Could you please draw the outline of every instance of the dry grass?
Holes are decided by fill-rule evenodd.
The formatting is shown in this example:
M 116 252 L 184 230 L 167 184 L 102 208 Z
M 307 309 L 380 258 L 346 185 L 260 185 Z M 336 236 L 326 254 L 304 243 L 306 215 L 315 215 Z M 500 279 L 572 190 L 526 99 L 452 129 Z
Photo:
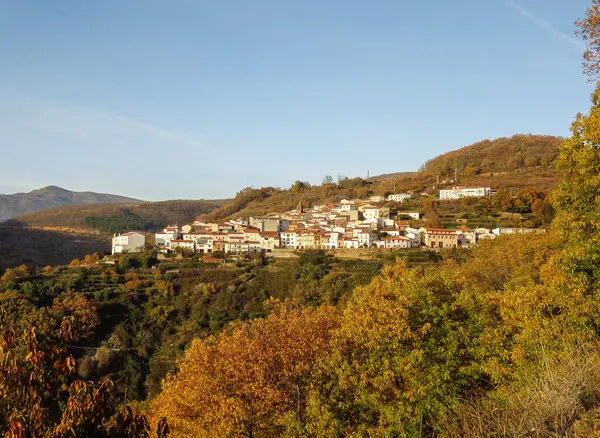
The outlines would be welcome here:
M 449 428 L 448 437 L 547 437 L 572 436 L 570 431 L 574 423 L 587 411 L 600 405 L 600 352 L 596 349 L 588 348 L 566 353 L 560 358 L 547 356 L 507 387 L 501 388 L 490 396 L 466 401 L 456 413 L 456 417 Z

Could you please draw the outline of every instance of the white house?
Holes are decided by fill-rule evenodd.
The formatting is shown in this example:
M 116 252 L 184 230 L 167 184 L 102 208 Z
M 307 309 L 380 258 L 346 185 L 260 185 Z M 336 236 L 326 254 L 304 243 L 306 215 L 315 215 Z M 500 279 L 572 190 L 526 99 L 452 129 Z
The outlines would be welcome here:
M 411 241 L 408 237 L 400 236 L 394 237 L 393 235 L 388 237 L 384 237 L 381 242 L 383 243 L 383 248 L 396 249 L 401 249 L 399 248 L 405 249 L 411 247 Z
M 296 231 L 292 231 L 288 230 L 280 233 L 280 246 L 284 248 L 296 248 L 297 244 L 297 235 Z
M 136 232 L 130 232 L 125 234 L 115 235 L 112 240 L 112 255 L 121 253 L 130 252 L 128 253 L 138 252 L 144 249 L 145 243 L 145 237 L 143 234 Z
M 249 241 L 247 242 L 248 246 L 248 252 L 258 252 L 258 253 L 262 252 L 262 245 L 260 241 Z
M 496 228 L 492 230 L 493 235 L 516 234 L 521 234 L 535 232 L 542 232 L 546 231 L 542 229 L 528 228 L 505 228 L 499 227 L 501 228 Z
M 244 239 L 247 241 L 260 241 L 260 230 L 256 228 L 252 228 L 248 227 L 243 229 Z
M 321 249 L 325 249 L 326 250 L 332 249 L 331 244 L 331 233 L 325 232 L 321 235 L 320 244 Z
M 400 216 L 407 216 L 414 220 L 419 220 L 420 218 L 420 214 L 419 212 L 409 211 L 398 211 L 397 215 Z
M 375 242 L 377 238 L 377 234 L 372 230 L 368 229 L 370 230 L 361 230 L 357 235 L 358 242 L 360 247 L 371 247 L 374 242 Z
M 466 227 L 460 227 L 455 230 L 458 237 L 458 245 L 463 246 L 469 247 L 467 246 L 473 245 L 477 243 L 477 233 L 474 229 L 470 229 Z
M 280 240 L 279 233 L 275 232 L 262 232 L 260 235 L 261 248 L 267 252 L 272 252 L 276 248 L 280 246 Z
M 168 226 L 160 233 L 155 233 L 155 244 L 161 247 L 163 246 L 170 247 L 170 242 L 175 239 L 179 238 L 180 234 L 179 230 L 177 226 Z
M 339 213 L 350 212 L 348 211 L 356 210 L 356 206 L 352 204 L 341 204 L 331 209 L 332 212 Z
M 460 187 L 455 187 L 451 189 L 444 189 L 440 190 L 440 200 L 447 200 L 458 199 L 466 197 L 489 197 L 493 195 L 493 192 L 491 188 L 483 187 L 474 188 Z
M 395 227 L 395 220 L 391 218 L 386 218 L 381 221 L 382 226 L 386 228 L 391 228 Z
M 213 251 L 213 239 L 199 239 L 195 241 L 196 249 L 196 251 L 202 253 L 212 253 Z
M 238 241 L 234 241 L 230 242 L 226 242 L 225 245 L 225 252 L 228 253 L 242 253 L 249 252 L 249 246 L 248 242 Z
M 171 247 L 174 251 L 176 248 L 180 248 L 183 250 L 194 251 L 194 253 L 196 249 L 195 242 L 192 240 L 179 239 L 175 239 L 171 241 Z
M 329 244 L 331 249 L 335 249 L 339 248 L 341 243 L 340 240 L 340 232 L 332 231 L 329 235 Z
M 404 230 L 404 236 L 408 238 L 410 241 L 410 246 L 413 248 L 417 248 L 421 246 L 421 234 L 419 229 L 414 228 L 410 227 L 406 227 Z
M 362 210 L 363 216 L 366 219 L 381 219 L 387 217 L 389 217 L 389 208 L 385 207 L 366 207 Z
M 385 233 L 389 236 L 395 237 L 399 237 L 401 235 L 401 231 L 398 228 L 388 227 L 384 228 L 381 231 Z
M 348 239 L 343 241 L 343 246 L 344 248 L 357 249 L 359 248 L 359 241 L 356 239 Z
M 400 193 L 398 194 L 392 194 L 387 197 L 388 201 L 403 202 L 406 200 L 411 198 L 411 195 L 407 193 Z

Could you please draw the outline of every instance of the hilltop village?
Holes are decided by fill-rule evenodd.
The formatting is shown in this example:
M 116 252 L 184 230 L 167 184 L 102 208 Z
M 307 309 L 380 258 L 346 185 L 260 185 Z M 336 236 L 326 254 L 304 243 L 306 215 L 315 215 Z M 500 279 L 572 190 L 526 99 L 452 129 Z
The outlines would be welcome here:
M 453 229 L 411 226 L 421 218 L 418 211 L 402 211 L 393 216 L 386 202 L 405 202 L 412 197 L 407 193 L 398 193 L 385 196 L 373 196 L 367 199 L 344 199 L 337 203 L 331 203 L 305 208 L 300 204 L 294 210 L 243 219 L 234 219 L 219 223 L 210 223 L 198 221 L 182 226 L 169 226 L 154 236 L 155 244 L 161 253 L 191 253 L 210 254 L 220 252 L 230 254 L 255 253 L 275 253 L 279 251 L 320 249 L 325 250 L 370 248 L 399 249 L 423 248 L 435 249 L 472 247 L 483 239 L 493 239 L 502 234 L 536 232 L 544 229 L 499 227 L 493 229 L 460 227 Z M 113 237 L 112 254 L 134 252 L 144 247 L 146 243 L 144 234 L 131 232 Z M 491 197 L 496 192 L 488 187 L 457 187 L 440 191 L 440 200 L 452 200 L 464 198 Z

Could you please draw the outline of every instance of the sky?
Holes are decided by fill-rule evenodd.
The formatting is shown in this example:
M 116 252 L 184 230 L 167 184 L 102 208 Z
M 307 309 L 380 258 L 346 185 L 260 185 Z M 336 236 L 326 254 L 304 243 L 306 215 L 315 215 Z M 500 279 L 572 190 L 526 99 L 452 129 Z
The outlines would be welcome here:
M 574 20 L 582 16 L 592 0 L 210 0 L 0 0 L 0 194 L 27 191 L 48 185 L 124 195 L 147 200 L 225 198 L 248 186 L 289 187 L 296 179 L 318 184 L 325 175 L 363 176 L 415 170 L 431 157 L 481 140 L 527 133 L 567 136 L 575 115 L 588 109 L 592 86 L 582 74 L 581 62 L 584 45 L 573 36 Z

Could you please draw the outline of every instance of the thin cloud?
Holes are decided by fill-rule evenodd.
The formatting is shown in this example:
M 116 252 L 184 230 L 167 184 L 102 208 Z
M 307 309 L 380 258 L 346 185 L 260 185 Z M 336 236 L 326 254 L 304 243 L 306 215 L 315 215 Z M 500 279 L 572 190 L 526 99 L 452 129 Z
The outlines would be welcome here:
M 156 196 L 144 196 L 149 174 L 160 180 L 167 173 L 170 181 L 189 188 L 197 185 L 198 181 L 217 180 L 220 175 L 207 166 L 194 166 L 215 155 L 218 147 L 203 141 L 198 132 L 182 132 L 143 120 L 85 106 L 69 103 L 50 101 L 8 90 L 0 85 L 0 187 L 2 191 L 15 191 L 53 184 L 69 188 L 84 189 L 100 182 L 101 192 L 120 193 L 127 189 L 132 197 L 151 198 Z M 23 172 L 22 168 L 14 163 L 26 163 L 27 172 Z M 44 183 L 36 184 L 36 178 Z
M 117 116 L 95 111 L 95 114 L 99 117 L 109 121 L 126 125 L 132 129 L 140 130 L 149 134 L 154 135 L 173 142 L 178 143 L 205 148 L 206 149 L 213 149 L 212 146 L 205 144 L 193 139 L 188 138 L 176 132 L 169 130 L 141 121 L 121 116 Z
M 174 131 L 132 118 L 108 113 L 87 107 L 59 105 L 50 105 L 45 103 L 38 106 L 37 110 L 41 116 L 37 121 L 31 121 L 41 127 L 57 131 L 84 136 L 95 134 L 99 131 L 103 132 L 103 136 L 124 137 L 134 137 L 143 136 L 167 144 L 192 146 L 206 151 L 216 149 L 212 146 Z M 76 120 L 80 123 L 72 123 Z
M 24 94 L 9 90 L 0 83 L 0 101 L 0 115 L 4 120 L 0 120 L 0 127 L 13 131 L 19 129 L 23 132 L 40 131 L 84 139 L 88 140 L 101 139 L 108 143 L 136 140 L 156 142 L 165 146 L 186 146 L 203 152 L 216 151 L 216 147 L 190 135 L 185 134 L 134 118 L 110 113 L 94 108 L 78 105 L 48 101 Z
M 559 40 L 567 42 L 575 49 L 579 51 L 585 50 L 585 46 L 583 42 L 572 36 L 556 28 L 546 20 L 536 15 L 520 4 L 512 0 L 504 0 L 505 4 L 535 25 L 550 35 Z

